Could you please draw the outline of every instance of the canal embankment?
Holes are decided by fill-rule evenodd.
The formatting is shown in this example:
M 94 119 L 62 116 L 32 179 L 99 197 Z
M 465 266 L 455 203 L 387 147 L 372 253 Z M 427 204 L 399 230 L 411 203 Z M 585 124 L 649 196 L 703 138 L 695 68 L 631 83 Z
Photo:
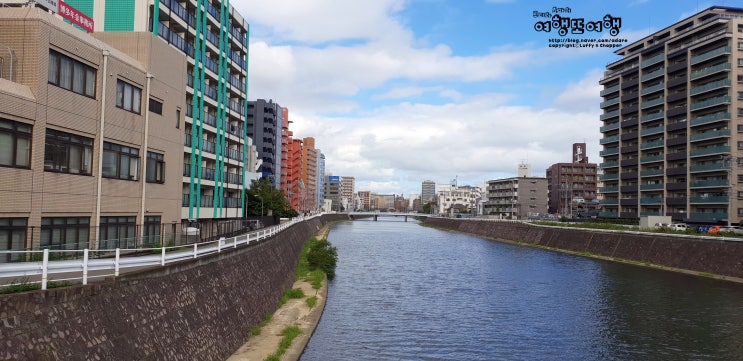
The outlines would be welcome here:
M 252 328 L 260 325 L 268 314 L 275 312 L 283 292 L 293 286 L 297 261 L 305 243 L 329 222 L 348 217 L 344 215 L 324 215 L 295 224 L 267 240 L 190 261 L 185 261 L 105 280 L 88 285 L 79 285 L 42 291 L 34 291 L 0 296 L 0 360 L 191 360 L 224 361 L 249 338 Z
M 731 238 L 632 231 L 623 231 L 584 229 L 569 227 L 547 226 L 514 221 L 482 220 L 472 220 L 428 217 L 423 222 L 427 225 L 497 240 L 533 246 L 598 258 L 717 278 L 743 283 L 743 244 L 740 240 Z

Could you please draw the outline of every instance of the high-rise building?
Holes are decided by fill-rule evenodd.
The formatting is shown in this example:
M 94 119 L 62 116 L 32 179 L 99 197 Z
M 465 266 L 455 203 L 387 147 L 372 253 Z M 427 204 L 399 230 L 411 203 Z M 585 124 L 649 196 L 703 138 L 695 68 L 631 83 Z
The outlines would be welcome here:
M 17 8 L 1 7 L 0 12 L 0 45 L 0 151 L 0 224 L 8 237 L 0 248 L 12 250 L 34 249 L 134 248 L 161 241 L 164 234 L 180 231 L 184 133 L 183 112 L 186 107 L 186 56 L 153 34 L 145 32 L 120 34 L 118 39 L 138 51 L 129 53 L 74 28 L 48 12 L 35 7 Z
M 312 137 L 306 137 L 302 139 L 303 144 L 301 152 L 301 164 L 300 176 L 304 184 L 306 193 L 304 209 L 307 210 L 313 210 L 323 205 L 319 202 L 318 189 L 318 185 L 323 183 L 324 176 L 319 176 L 318 169 L 318 156 L 317 151 L 315 148 L 315 139 Z
M 351 210 L 355 210 L 355 178 L 351 176 L 342 176 L 341 181 L 343 184 L 342 191 L 343 191 L 341 196 L 344 201 L 346 209 Z
M 99 0 L 68 0 L 64 1 L 94 20 L 95 36 L 131 55 L 140 50 L 125 37 L 128 32 L 149 32 L 161 38 L 187 56 L 188 62 L 185 78 L 188 86 L 184 94 L 186 106 L 178 111 L 185 114 L 185 127 L 182 218 L 242 218 L 245 197 L 246 169 L 254 166 L 246 163 L 247 157 L 247 83 L 248 25 L 240 14 L 225 0 L 194 0 L 172 1 L 150 0 Z M 165 63 L 169 59 L 159 59 Z
M 586 143 L 574 143 L 571 163 L 557 163 L 550 166 L 545 173 L 548 183 L 549 213 L 573 217 L 583 217 L 596 216 L 597 202 L 597 164 L 589 162 L 586 152 Z
M 603 186 L 599 191 L 603 194 L 601 217 L 634 219 L 648 215 L 670 215 L 673 220 L 700 223 L 738 223 L 743 217 L 743 182 L 743 126 L 739 125 L 743 115 L 743 57 L 740 52 L 743 47 L 743 9 L 714 6 L 695 14 L 615 51 L 622 58 L 607 65 L 603 80 L 601 126 Z
M 319 150 L 317 150 L 317 172 L 316 176 L 318 181 L 317 183 L 316 196 L 316 203 L 318 208 L 325 203 L 325 182 L 320 180 L 325 180 L 325 155 Z
M 342 204 L 343 184 L 340 176 L 335 176 L 329 173 L 325 178 L 324 182 L 325 184 L 324 189 L 325 193 L 324 196 L 324 200 L 328 200 L 333 203 L 331 203 L 331 211 L 344 211 L 344 205 Z
M 267 179 L 278 189 L 280 189 L 281 181 L 281 157 L 282 151 L 281 147 L 282 137 L 283 115 L 283 108 L 279 105 L 271 100 L 257 99 L 257 101 L 248 101 L 248 123 L 247 136 L 253 139 L 262 163 L 260 170 L 262 177 Z
M 436 188 L 435 181 L 427 180 L 422 182 L 421 198 L 421 203 L 424 204 L 434 200 L 436 195 Z

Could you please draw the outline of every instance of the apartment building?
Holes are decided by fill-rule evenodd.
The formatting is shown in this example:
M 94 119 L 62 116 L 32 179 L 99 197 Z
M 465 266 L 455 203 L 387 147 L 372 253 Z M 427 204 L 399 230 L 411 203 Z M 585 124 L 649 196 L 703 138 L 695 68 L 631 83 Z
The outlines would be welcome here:
M 436 186 L 435 182 L 430 180 L 422 181 L 421 190 L 421 203 L 426 203 L 435 200 L 436 190 Z
M 183 143 L 185 130 L 183 111 L 186 107 L 186 56 L 161 39 L 146 32 L 121 34 L 121 38 L 137 51 L 129 54 L 74 28 L 49 12 L 36 7 L 7 8 L 0 8 L 0 124 L 0 248 L 14 250 L 33 248 L 67 249 L 133 247 L 148 242 L 157 242 L 168 225 L 180 226 Z
M 478 215 L 478 210 L 482 195 L 483 190 L 477 186 L 440 185 L 437 195 L 434 199 L 438 199 L 438 214 L 452 216 L 456 214 L 468 214 L 472 216 Z
M 247 83 L 248 25 L 227 0 L 132 0 L 112 1 L 69 0 L 65 2 L 94 20 L 94 36 L 107 42 L 128 53 L 136 51 L 126 39 L 126 32 L 149 32 L 163 39 L 186 56 L 188 62 L 186 72 L 182 75 L 187 81 L 184 125 L 186 133 L 183 152 L 182 219 L 240 218 L 243 214 L 246 178 L 254 165 L 246 164 L 248 157 L 246 125 L 247 109 Z
M 307 195 L 305 203 L 305 209 L 310 210 L 320 207 L 322 204 L 319 200 L 318 192 L 319 186 L 324 183 L 324 177 L 319 177 L 318 168 L 319 163 L 317 151 L 315 148 L 315 139 L 312 137 L 306 137 L 302 139 L 303 145 L 301 152 L 302 163 L 300 172 L 300 176 L 305 186 Z
M 342 192 L 341 197 L 344 203 L 344 207 L 347 209 L 352 210 L 356 209 L 355 177 L 349 176 L 341 176 L 342 188 Z
M 608 64 L 603 78 L 601 128 L 602 159 L 601 217 L 634 219 L 648 215 L 667 215 L 678 221 L 701 223 L 738 223 L 743 217 L 743 139 L 743 9 L 714 6 L 684 19 L 616 51 L 621 59 Z
M 546 177 L 548 181 L 548 213 L 553 214 L 559 214 L 570 217 L 583 217 L 596 216 L 597 204 L 597 164 L 589 162 L 586 152 L 586 143 L 574 143 L 572 149 L 572 162 L 557 163 L 550 166 L 546 171 Z
M 282 128 L 283 122 L 283 108 L 272 100 L 259 99 L 248 102 L 248 125 L 247 136 L 251 138 L 255 143 L 262 164 L 259 169 L 262 174 L 262 178 L 266 178 L 278 189 L 280 189 L 281 181 Z

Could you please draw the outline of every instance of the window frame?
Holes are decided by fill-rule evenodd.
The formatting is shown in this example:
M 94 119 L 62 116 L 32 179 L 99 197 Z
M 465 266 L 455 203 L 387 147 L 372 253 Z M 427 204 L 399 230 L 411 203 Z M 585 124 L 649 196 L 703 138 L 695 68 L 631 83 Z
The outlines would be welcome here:
M 149 105 L 149 111 L 156 114 L 161 115 L 163 114 L 163 102 L 157 99 L 150 97 L 148 107 Z
M 3 217 L 5 218 L 0 218 L 0 250 L 9 251 L 23 251 L 26 247 L 26 243 L 28 235 L 28 218 Z M 21 253 L 5 253 L 0 258 L 0 263 L 5 263 L 9 262 L 20 261 L 24 259 L 25 255 Z
M 92 99 L 96 99 L 97 87 L 97 69 L 94 67 L 52 49 L 49 49 L 48 83 L 61 88 Z M 69 69 L 63 69 L 68 63 Z M 66 70 L 69 74 L 62 72 Z
M 110 241 L 115 241 L 115 248 L 132 248 L 136 246 L 138 235 L 136 221 L 136 216 L 100 216 L 99 233 L 99 238 L 102 243 L 106 244 L 105 248 L 111 248 L 108 246 Z M 128 242 L 127 239 L 133 239 L 135 242 Z M 122 238 L 126 241 L 121 242 Z
M 146 177 L 146 182 L 151 183 L 157 183 L 161 184 L 165 183 L 164 176 L 165 178 L 165 167 L 164 154 L 156 152 L 151 151 L 147 151 L 147 158 Z M 154 168 L 154 178 L 151 178 L 150 175 Z
M 90 244 L 90 217 L 42 217 L 41 221 L 40 242 L 40 248 L 76 250 L 88 248 Z M 54 238 L 55 234 L 59 237 Z M 58 246 L 58 248 L 53 247 Z
M 135 114 L 141 114 L 142 93 L 142 89 L 135 85 L 121 79 L 117 79 L 116 90 L 116 107 Z
M 101 155 L 103 158 L 103 165 L 101 171 L 101 175 L 105 178 L 126 180 L 133 181 L 139 181 L 140 177 L 140 172 L 141 158 L 139 154 L 139 149 L 110 142 L 104 141 L 103 154 Z M 106 171 L 107 167 L 106 164 L 110 156 L 114 156 L 115 163 L 114 174 Z M 124 168 L 121 160 L 128 159 L 129 163 Z M 122 172 L 126 170 L 127 175 L 122 175 Z M 132 170 L 132 165 L 136 165 L 136 169 Z
M 85 175 L 92 175 L 93 146 L 94 140 L 90 138 L 53 129 L 47 128 L 45 138 L 44 163 L 44 171 L 72 174 Z M 79 172 L 71 172 L 72 147 L 79 147 Z M 63 163 L 48 157 L 59 156 L 62 154 L 65 156 Z M 65 147 L 65 150 L 63 153 L 49 147 Z M 48 165 L 48 161 L 52 161 L 51 166 Z M 87 166 L 87 172 L 85 171 Z
M 33 125 L 9 120 L 11 119 L 0 118 L 0 124 L 7 124 L 9 127 L 0 126 L 0 134 L 5 134 L 10 136 L 11 146 L 12 147 L 10 164 L 4 164 L 0 163 L 0 167 L 5 167 L 31 169 L 32 136 L 33 130 Z M 27 164 L 19 164 L 19 140 L 27 140 L 26 159 Z M 18 129 L 22 127 L 28 127 L 28 132 Z M 4 152 L 4 149 L 0 148 L 0 152 Z

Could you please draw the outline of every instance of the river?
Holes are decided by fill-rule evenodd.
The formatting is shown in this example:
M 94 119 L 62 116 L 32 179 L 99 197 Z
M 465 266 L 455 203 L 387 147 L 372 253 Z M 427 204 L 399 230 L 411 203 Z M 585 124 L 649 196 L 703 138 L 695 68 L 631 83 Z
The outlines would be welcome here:
M 503 243 L 422 226 L 415 221 L 403 222 L 402 218 L 381 217 L 379 221 L 361 220 L 339 223 L 332 228 L 328 239 L 338 250 L 339 258 L 335 280 L 329 284 L 327 303 L 320 323 L 301 357 L 302 361 L 325 360 L 743 360 L 743 285 Z

